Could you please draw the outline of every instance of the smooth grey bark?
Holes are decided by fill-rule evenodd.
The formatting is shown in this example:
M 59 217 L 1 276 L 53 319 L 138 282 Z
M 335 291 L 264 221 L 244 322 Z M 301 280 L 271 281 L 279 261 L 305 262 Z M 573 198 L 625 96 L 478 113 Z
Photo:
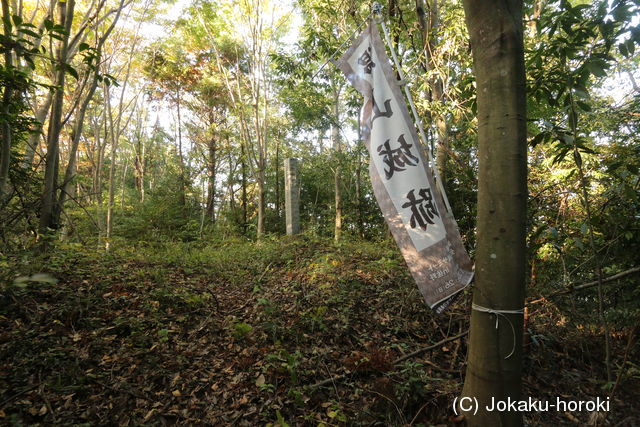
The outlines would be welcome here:
M 526 210 L 527 188 L 526 112 L 522 6 L 522 0 L 504 0 L 488 2 L 481 0 L 463 0 L 466 21 L 470 36 L 474 68 L 477 83 L 479 176 L 475 286 L 473 298 L 474 305 L 495 310 L 515 310 L 516 313 L 495 314 L 476 309 L 472 309 L 467 367 L 462 396 L 478 399 L 478 413 L 465 412 L 469 426 L 522 426 L 522 414 L 518 412 L 486 411 L 493 398 L 497 400 L 520 399 L 521 389 L 523 314 L 516 314 L 524 305 L 526 265 Z
M 286 231 L 287 235 L 294 235 L 300 232 L 299 194 L 298 161 L 294 158 L 286 158 L 284 162 L 285 184 L 285 205 Z

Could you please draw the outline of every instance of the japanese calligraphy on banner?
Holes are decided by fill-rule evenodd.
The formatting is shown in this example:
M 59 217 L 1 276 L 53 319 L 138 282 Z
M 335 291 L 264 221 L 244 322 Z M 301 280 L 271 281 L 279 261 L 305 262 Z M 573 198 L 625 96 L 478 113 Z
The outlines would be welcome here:
M 473 278 L 472 263 L 463 245 L 453 216 L 447 211 L 439 190 L 434 184 L 432 173 L 419 145 L 419 140 L 376 25 L 372 23 L 358 38 L 350 49 L 335 63 L 346 75 L 350 82 L 365 98 L 360 121 L 361 131 L 370 155 L 369 170 L 376 198 L 389 227 L 427 304 L 438 312 L 446 307 L 451 297 L 466 287 Z

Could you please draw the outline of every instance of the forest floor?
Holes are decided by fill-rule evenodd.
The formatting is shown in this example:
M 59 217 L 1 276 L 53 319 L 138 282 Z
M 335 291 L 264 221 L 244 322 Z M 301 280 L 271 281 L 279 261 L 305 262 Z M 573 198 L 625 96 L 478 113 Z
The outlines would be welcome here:
M 210 245 L 170 244 L 160 247 L 126 247 L 106 253 L 78 245 L 63 245 L 46 258 L 11 255 L 0 260 L 0 425 L 241 425 L 462 425 L 450 407 L 461 390 L 465 364 L 466 338 L 452 339 L 420 355 L 397 362 L 403 356 L 467 331 L 469 295 L 463 296 L 441 316 L 435 316 L 423 302 L 392 242 L 335 244 L 302 236 L 254 243 L 235 241 Z M 525 352 L 524 395 L 543 400 L 590 400 L 610 394 L 602 386 L 602 336 L 594 329 L 571 321 L 549 302 L 530 307 Z M 622 378 L 611 401 L 611 411 L 600 418 L 601 425 L 640 425 L 640 386 L 637 375 Z M 584 412 L 530 413 L 524 417 L 528 425 L 585 425 L 599 414 Z M 614 356 L 620 364 L 627 345 L 624 336 L 613 335 Z M 635 346 L 627 358 L 638 357 Z

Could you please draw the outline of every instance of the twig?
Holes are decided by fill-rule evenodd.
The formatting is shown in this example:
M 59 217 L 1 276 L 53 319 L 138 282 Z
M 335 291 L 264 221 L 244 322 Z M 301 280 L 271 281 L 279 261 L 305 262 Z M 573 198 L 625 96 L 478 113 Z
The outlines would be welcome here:
M 37 384 L 29 387 L 9 397 L 0 403 L 0 408 L 5 406 L 6 404 L 19 397 L 39 387 L 40 385 L 41 384 Z
M 629 333 L 628 342 L 625 351 L 623 360 L 620 371 L 617 376 L 616 381 L 609 395 L 609 398 L 612 398 L 615 393 L 623 375 L 625 372 L 625 366 L 627 362 L 629 353 L 631 348 L 637 327 L 635 324 Z
M 469 333 L 469 329 L 457 335 L 442 340 L 437 343 L 432 345 L 415 351 L 411 353 L 405 355 L 397 359 L 393 363 L 393 365 L 397 365 L 404 361 L 415 357 L 423 354 L 427 352 L 435 349 L 447 343 L 461 338 L 465 336 Z M 329 384 L 345 379 L 347 377 L 347 373 L 339 376 L 329 378 L 321 381 L 310 386 L 312 388 L 320 387 Z
M 452 337 L 447 338 L 437 343 L 432 345 L 415 351 L 399 358 L 394 361 L 393 364 L 396 365 L 408 359 L 413 358 L 420 355 L 439 347 L 447 343 L 461 338 L 465 336 L 469 333 L 469 329 L 459 334 Z
M 402 421 L 402 425 L 406 425 L 406 419 L 403 414 L 402 412 L 394 400 L 385 395 L 374 390 L 368 390 L 371 392 L 380 396 L 390 402 L 394 406 Z

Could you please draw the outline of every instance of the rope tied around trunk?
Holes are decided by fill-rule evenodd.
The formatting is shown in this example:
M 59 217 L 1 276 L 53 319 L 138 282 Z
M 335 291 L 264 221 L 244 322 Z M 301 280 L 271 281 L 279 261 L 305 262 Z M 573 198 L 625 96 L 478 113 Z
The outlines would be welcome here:
M 525 309 L 509 310 L 501 310 L 484 307 L 474 303 L 472 303 L 472 309 L 480 312 L 492 314 L 496 316 L 495 328 L 498 329 L 499 325 L 499 320 L 500 316 L 504 318 L 509 324 L 511 328 L 513 339 L 513 344 L 511 352 L 504 358 L 505 360 L 509 358 L 514 354 L 516 347 L 516 337 L 515 328 L 512 322 L 506 315 L 509 314 L 523 314 Z

